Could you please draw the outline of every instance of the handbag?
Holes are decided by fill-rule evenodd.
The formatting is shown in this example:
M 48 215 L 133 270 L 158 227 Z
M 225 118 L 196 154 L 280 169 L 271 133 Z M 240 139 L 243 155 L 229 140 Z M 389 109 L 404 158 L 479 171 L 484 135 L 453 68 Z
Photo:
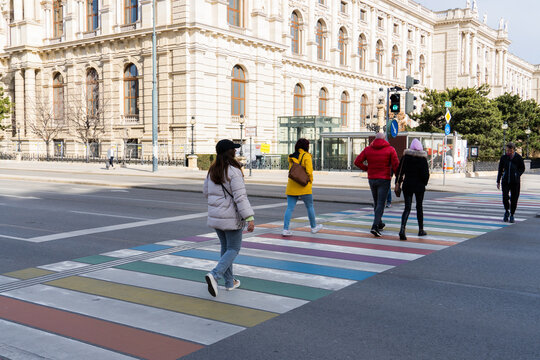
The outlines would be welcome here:
M 405 158 L 404 160 L 403 158 L 403 163 L 401 164 L 400 169 L 395 186 L 394 192 L 396 196 L 396 197 L 400 197 L 402 191 L 401 187 L 401 183 L 400 179 L 404 165 Z
M 310 181 L 309 176 L 306 171 L 304 167 L 301 165 L 302 161 L 303 158 L 305 154 L 303 154 L 298 163 L 294 162 L 294 160 L 288 174 L 288 177 L 302 186 L 306 186 L 309 182 Z

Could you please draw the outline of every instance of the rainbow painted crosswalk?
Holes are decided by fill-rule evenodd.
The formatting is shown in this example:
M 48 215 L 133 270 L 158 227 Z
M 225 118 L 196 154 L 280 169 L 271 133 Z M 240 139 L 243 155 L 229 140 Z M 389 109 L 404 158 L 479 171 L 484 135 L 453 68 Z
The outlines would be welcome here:
M 76 359 L 176 359 L 355 283 L 392 268 L 491 231 L 512 225 L 501 221 L 502 209 L 499 192 L 483 192 L 478 194 L 454 196 L 424 201 L 426 237 L 418 237 L 414 210 L 409 217 L 407 242 L 399 241 L 398 236 L 402 205 L 386 209 L 383 220 L 387 224 L 381 238 L 374 238 L 369 232 L 373 215 L 369 208 L 318 215 L 325 228 L 317 234 L 310 233 L 306 218 L 293 219 L 293 236 L 285 238 L 280 235 L 281 222 L 259 225 L 254 234 L 246 234 L 241 252 L 234 265 L 235 274 L 243 283 L 239 289 L 230 292 L 221 287 L 218 298 L 212 298 L 207 291 L 203 276 L 219 260 L 219 246 L 214 233 L 161 242 L 13 272 L 0 275 L 0 357 L 17 358 Z M 539 212 L 540 194 L 521 194 L 516 221 L 521 221 Z M 300 206 L 295 213 L 305 213 Z

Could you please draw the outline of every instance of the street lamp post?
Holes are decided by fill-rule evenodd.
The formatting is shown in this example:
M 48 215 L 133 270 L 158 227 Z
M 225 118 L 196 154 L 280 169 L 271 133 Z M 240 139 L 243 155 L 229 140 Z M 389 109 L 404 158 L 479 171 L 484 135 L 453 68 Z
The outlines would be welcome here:
M 505 153 L 506 137 L 506 130 L 508 129 L 508 125 L 505 121 L 502 125 L 503 133 L 503 154 Z
M 196 117 L 192 116 L 190 121 L 191 127 L 191 155 L 194 155 L 194 134 L 195 118 Z
M 526 154 L 526 158 L 529 159 L 529 139 L 531 131 L 530 128 L 527 128 L 525 131 L 525 132 L 527 136 L 527 141 Z
M 157 173 L 158 167 L 158 118 L 158 111 L 157 88 L 157 62 L 156 55 L 157 51 L 156 46 L 156 9 L 155 0 L 152 0 L 152 26 L 153 24 L 152 33 L 152 171 Z
M 20 134 L 20 130 L 19 126 L 17 126 L 18 142 L 18 150 L 17 150 L 20 154 L 21 150 L 21 143 Z
M 240 156 L 243 157 L 243 146 L 242 148 L 243 142 L 243 133 L 244 119 L 244 115 L 242 114 L 241 113 L 239 121 L 240 125 L 240 145 L 241 143 L 240 152 Z

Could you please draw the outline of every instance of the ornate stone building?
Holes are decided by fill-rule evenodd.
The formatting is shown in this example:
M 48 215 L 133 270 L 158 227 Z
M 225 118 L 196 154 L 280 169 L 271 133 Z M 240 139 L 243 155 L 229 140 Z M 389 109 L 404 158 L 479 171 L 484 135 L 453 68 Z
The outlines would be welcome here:
M 502 20 L 498 29 L 492 29 L 479 19 L 476 1 L 462 9 L 434 12 L 410 0 L 156 0 L 157 82 L 159 98 L 158 133 L 160 157 L 183 158 L 194 137 L 195 153 L 210 153 L 219 138 L 240 139 L 240 124 L 257 127 L 256 143 L 271 143 L 271 152 L 277 152 L 278 116 L 313 115 L 341 117 L 340 131 L 362 131 L 375 121 L 376 107 L 384 93 L 378 89 L 393 86 L 403 86 L 407 73 L 421 81 L 415 89 L 476 86 L 487 82 L 492 88 L 492 97 L 507 92 L 540 100 L 540 68 L 508 53 L 509 39 L 506 25 Z M 58 130 L 49 135 L 56 154 L 84 154 L 86 138 L 95 154 L 104 153 L 111 144 L 116 145 L 120 157 L 126 152 L 136 156 L 151 154 L 152 32 L 152 0 L 0 0 L 0 82 L 13 99 L 14 114 L 4 122 L 11 125 L 1 140 L 2 151 L 46 152 L 43 137 L 36 134 L 37 124 Z M 88 119 L 95 120 L 98 127 L 88 123 Z M 73 119 L 87 119 L 83 125 Z

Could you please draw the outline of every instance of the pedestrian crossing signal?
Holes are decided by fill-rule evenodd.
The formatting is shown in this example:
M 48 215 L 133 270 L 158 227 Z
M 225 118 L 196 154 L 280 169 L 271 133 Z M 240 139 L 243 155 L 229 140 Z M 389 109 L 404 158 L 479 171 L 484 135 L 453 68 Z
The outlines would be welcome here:
M 392 94 L 390 97 L 390 111 L 394 113 L 399 113 L 400 111 L 400 94 L 395 93 L 397 94 Z

